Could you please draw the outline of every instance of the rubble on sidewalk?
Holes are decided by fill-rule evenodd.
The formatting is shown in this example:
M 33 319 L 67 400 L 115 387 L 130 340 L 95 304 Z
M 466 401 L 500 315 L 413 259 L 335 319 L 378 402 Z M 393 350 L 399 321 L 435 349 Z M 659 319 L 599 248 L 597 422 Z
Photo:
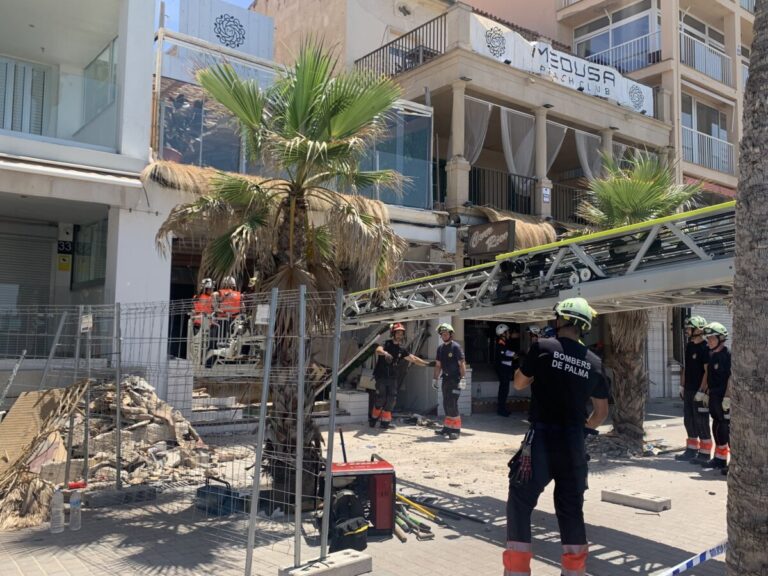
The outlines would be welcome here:
M 158 398 L 154 388 L 140 376 L 130 376 L 122 380 L 120 398 L 121 415 L 119 435 L 116 427 L 118 398 L 114 382 L 90 383 L 88 421 L 88 467 L 87 492 L 113 488 L 117 477 L 117 445 L 119 437 L 122 481 L 129 486 L 148 485 L 166 482 L 202 482 L 207 474 L 213 474 L 220 464 L 217 454 L 204 443 L 194 428 L 179 411 Z M 50 501 L 55 487 L 64 483 L 67 458 L 67 442 L 72 422 L 69 482 L 81 479 L 85 460 L 86 416 L 85 393 L 89 383 L 83 380 L 67 388 L 24 393 L 0 425 L 0 444 L 6 447 L 0 458 L 0 531 L 38 525 L 47 520 Z M 221 454 L 222 463 L 237 458 L 253 458 L 251 453 Z

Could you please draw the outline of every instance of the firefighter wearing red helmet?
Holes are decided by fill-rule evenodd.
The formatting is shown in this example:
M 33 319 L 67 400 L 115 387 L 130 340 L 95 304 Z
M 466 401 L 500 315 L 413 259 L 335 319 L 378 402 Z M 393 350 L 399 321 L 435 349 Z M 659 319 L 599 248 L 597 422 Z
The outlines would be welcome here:
M 395 323 L 390 328 L 390 338 L 376 348 L 375 353 L 378 358 L 374 372 L 376 387 L 374 405 L 369 421 L 370 427 L 375 427 L 378 421 L 381 428 L 386 429 L 391 426 L 392 418 L 392 411 L 396 404 L 400 370 L 408 363 L 424 366 L 430 366 L 428 362 L 410 353 L 404 346 L 406 327 L 401 323 Z

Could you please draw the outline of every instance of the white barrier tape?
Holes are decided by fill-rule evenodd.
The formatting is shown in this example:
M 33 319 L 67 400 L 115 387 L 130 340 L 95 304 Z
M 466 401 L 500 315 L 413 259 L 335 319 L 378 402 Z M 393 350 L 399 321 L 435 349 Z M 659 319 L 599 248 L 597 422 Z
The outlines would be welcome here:
M 724 553 L 727 549 L 727 540 L 725 540 L 715 546 L 701 553 L 696 555 L 685 561 L 663 572 L 659 573 L 653 576 L 676 576 L 692 568 Z

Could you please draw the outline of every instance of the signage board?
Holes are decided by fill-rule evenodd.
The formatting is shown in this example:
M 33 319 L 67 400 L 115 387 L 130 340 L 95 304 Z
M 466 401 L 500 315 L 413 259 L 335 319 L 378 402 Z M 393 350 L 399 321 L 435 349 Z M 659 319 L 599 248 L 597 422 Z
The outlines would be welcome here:
M 468 256 L 476 256 L 498 254 L 513 251 L 515 242 L 515 220 L 504 220 L 469 227 L 466 248 L 466 252 Z

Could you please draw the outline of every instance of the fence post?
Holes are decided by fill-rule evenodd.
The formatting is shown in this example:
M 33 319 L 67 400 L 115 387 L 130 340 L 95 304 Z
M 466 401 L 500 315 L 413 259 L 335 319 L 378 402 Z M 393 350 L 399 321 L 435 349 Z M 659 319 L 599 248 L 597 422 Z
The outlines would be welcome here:
M 115 373 L 116 405 L 115 430 L 116 490 L 122 490 L 121 472 L 122 468 L 121 461 L 121 442 L 122 438 L 121 429 L 121 333 L 120 325 L 121 321 L 121 310 L 119 302 L 114 304 L 113 336 L 114 348 L 113 353 Z
M 74 357 L 73 362 L 73 386 L 77 381 L 80 355 L 81 335 L 81 327 L 83 319 L 83 315 L 84 305 L 78 306 L 78 318 L 76 326 L 76 340 Z M 69 417 L 69 425 L 67 437 L 67 457 L 65 467 L 64 481 L 65 487 L 68 483 L 70 478 L 72 446 L 73 440 L 74 416 L 74 410 Z
M 304 442 L 305 366 L 306 340 L 306 286 L 302 284 L 299 288 L 299 337 L 298 360 L 297 401 L 296 466 L 294 514 L 295 527 L 294 544 L 294 568 L 301 565 L 301 522 L 303 498 L 303 454 Z
M 85 408 L 84 427 L 83 450 L 83 464 L 82 477 L 87 483 L 89 470 L 89 431 L 90 409 L 90 396 L 91 376 L 92 364 L 91 360 L 92 350 L 92 334 L 94 323 L 87 333 L 86 340 L 86 373 L 87 379 L 85 395 Z M 92 308 L 89 304 L 87 307 L 87 313 L 92 316 Z
M 261 463 L 262 461 L 267 412 L 267 406 L 269 395 L 269 387 L 273 353 L 278 295 L 278 289 L 274 287 L 271 291 L 268 332 L 263 364 L 263 379 L 256 445 L 256 455 L 254 467 L 254 475 L 252 487 L 251 506 L 248 529 L 245 576 L 252 576 L 252 561 L 255 542 L 255 523 L 258 511 L 260 492 Z
M 327 444 L 323 501 L 323 510 L 321 532 L 321 552 L 320 559 L 324 560 L 327 555 L 330 517 L 332 480 L 332 471 L 336 409 L 336 397 L 340 358 L 340 354 L 343 300 L 343 290 L 338 289 L 336 293 L 336 310 L 334 326 L 334 332 L 331 387 L 330 391 L 329 424 Z

